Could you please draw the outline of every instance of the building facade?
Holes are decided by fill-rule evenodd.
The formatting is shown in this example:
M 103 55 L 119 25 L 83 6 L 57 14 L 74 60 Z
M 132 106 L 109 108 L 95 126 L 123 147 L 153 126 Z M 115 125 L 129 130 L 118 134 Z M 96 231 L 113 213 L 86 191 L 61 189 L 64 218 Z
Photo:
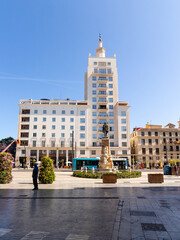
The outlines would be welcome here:
M 132 157 L 135 162 L 139 164 L 143 164 L 148 167 L 150 166 L 154 166 L 159 163 L 162 167 L 165 164 L 169 164 L 171 160 L 175 160 L 180 159 L 180 122 L 178 122 L 179 124 L 178 128 L 175 128 L 175 125 L 170 123 L 165 126 L 164 128 L 160 125 L 152 125 L 146 124 L 146 128 L 134 128 L 130 138 L 131 151 Z
M 85 74 L 85 100 L 81 101 L 61 100 L 51 100 L 47 99 L 35 100 L 20 100 L 19 109 L 18 138 L 20 141 L 17 147 L 16 160 L 22 162 L 24 158 L 28 161 L 33 158 L 38 160 L 43 156 L 48 156 L 52 158 L 57 167 L 63 158 L 67 166 L 72 160 L 72 140 L 74 143 L 74 157 L 99 157 L 101 150 L 101 140 L 103 136 L 102 129 L 104 122 L 108 123 L 111 154 L 114 156 L 125 157 L 129 158 L 130 154 L 129 110 L 128 102 L 118 101 L 118 77 L 116 63 L 116 56 L 108 59 L 105 55 L 105 48 L 102 47 L 102 42 L 100 39 L 98 48 L 96 50 L 96 56 L 92 58 L 89 53 L 87 71 Z M 74 138 L 71 137 L 73 133 Z

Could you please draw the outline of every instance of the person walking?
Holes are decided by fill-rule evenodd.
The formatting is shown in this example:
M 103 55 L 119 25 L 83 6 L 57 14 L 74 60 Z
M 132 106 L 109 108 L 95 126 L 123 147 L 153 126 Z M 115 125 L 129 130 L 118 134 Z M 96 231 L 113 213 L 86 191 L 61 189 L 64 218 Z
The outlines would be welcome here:
M 176 164 L 175 166 L 175 170 L 177 178 L 178 176 L 178 168 Z
M 37 183 L 38 174 L 39 170 L 38 169 L 37 162 L 36 164 L 35 162 L 33 171 L 32 175 L 34 188 L 33 190 L 38 190 L 38 181 Z

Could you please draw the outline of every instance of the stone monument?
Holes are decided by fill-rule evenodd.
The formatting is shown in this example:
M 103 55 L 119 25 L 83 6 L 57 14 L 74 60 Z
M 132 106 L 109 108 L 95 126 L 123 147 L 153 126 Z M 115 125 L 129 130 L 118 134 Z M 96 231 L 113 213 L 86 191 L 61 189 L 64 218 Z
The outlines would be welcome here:
M 102 146 L 100 160 L 98 165 L 99 171 L 112 171 L 113 165 L 112 156 L 111 158 L 110 149 L 109 138 L 107 136 L 108 131 L 108 127 L 107 123 L 104 123 L 103 128 L 104 137 L 102 139 Z

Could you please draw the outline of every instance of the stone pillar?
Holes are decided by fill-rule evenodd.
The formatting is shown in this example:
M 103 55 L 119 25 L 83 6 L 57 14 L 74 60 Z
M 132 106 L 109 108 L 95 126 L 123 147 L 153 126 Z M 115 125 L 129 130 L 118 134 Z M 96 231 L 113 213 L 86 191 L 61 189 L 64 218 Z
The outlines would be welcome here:
M 46 153 L 47 157 L 49 157 L 49 151 L 48 149 Z
M 68 150 L 66 150 L 66 166 L 68 166 Z
M 59 158 L 59 150 L 57 150 L 56 153 L 56 165 L 58 169 L 59 167 L 59 160 L 58 162 Z
M 99 170 L 111 170 L 113 168 L 113 164 L 112 159 L 110 152 L 109 139 L 108 137 L 104 137 L 102 140 L 102 144 L 101 153 L 99 164 L 98 163 Z
M 39 161 L 39 150 L 37 148 L 37 161 Z

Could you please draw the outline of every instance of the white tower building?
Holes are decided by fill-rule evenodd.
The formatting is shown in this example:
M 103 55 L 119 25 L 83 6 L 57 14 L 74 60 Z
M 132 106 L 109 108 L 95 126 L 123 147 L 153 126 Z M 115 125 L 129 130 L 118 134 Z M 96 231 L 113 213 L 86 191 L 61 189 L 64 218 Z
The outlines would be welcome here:
M 104 122 L 108 122 L 111 153 L 114 156 L 125 157 L 129 157 L 130 153 L 129 110 L 128 102 L 118 101 L 118 77 L 116 63 L 116 55 L 112 58 L 105 57 L 105 49 L 102 45 L 101 36 L 96 51 L 96 56 L 92 58 L 89 53 L 87 72 L 85 74 L 85 101 L 55 100 L 41 99 L 43 100 L 21 100 L 19 106 L 19 114 L 18 137 L 21 143 L 17 146 L 16 159 L 21 163 L 25 157 L 29 161 L 34 158 L 39 159 L 45 155 L 50 156 L 53 160 L 57 167 L 63 158 L 67 166 L 72 160 L 72 131 L 74 131 L 75 151 L 75 157 L 99 157 L 101 150 L 101 139 L 103 136 L 102 127 Z

